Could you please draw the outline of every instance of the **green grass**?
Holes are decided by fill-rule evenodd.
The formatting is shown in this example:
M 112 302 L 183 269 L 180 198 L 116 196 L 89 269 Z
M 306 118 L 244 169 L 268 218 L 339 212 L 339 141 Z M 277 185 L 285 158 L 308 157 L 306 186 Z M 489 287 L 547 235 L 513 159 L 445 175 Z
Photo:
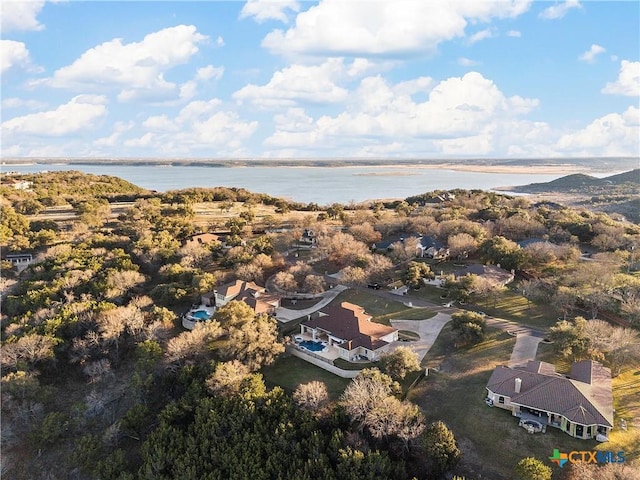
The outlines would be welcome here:
M 613 388 L 615 416 L 615 427 L 609 436 L 609 442 L 602 444 L 602 450 L 620 451 L 624 451 L 627 461 L 640 458 L 640 364 L 633 367 L 627 368 L 617 377 L 612 380 Z M 624 418 L 627 422 L 627 430 L 621 430 L 619 420 Z
M 485 386 L 496 365 L 508 363 L 516 339 L 502 331 L 489 329 L 486 340 L 477 345 L 464 349 L 454 349 L 451 328 L 447 325 L 422 363 L 430 368 L 429 375 L 411 391 L 408 398 L 422 407 L 429 422 L 442 418 L 452 430 L 463 452 L 464 471 L 459 472 L 475 479 L 480 473 L 483 478 L 513 478 L 513 468 L 520 459 L 527 456 L 533 456 L 551 466 L 547 459 L 555 447 L 565 451 L 591 449 L 595 447 L 595 442 L 576 440 L 557 430 L 550 427 L 544 435 L 531 435 L 517 425 L 517 420 L 507 411 L 486 406 L 483 400 L 486 395 Z M 433 371 L 433 367 L 439 367 L 439 371 Z M 555 468 L 556 476 L 560 469 Z
M 326 385 L 331 399 L 336 400 L 344 390 L 350 380 L 342 378 L 307 362 L 297 357 L 291 356 L 282 356 L 275 361 L 272 365 L 263 368 L 261 372 L 264 376 L 265 382 L 269 387 L 280 386 L 288 393 L 293 392 L 298 385 L 314 381 L 321 381 Z

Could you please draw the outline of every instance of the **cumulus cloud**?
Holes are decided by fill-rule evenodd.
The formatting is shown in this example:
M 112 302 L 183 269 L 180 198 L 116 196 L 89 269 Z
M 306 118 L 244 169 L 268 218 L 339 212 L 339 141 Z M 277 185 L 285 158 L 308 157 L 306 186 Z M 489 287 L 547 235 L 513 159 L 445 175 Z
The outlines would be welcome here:
M 291 120 L 292 115 L 305 121 L 288 121 L 287 126 L 301 124 L 305 128 L 281 128 L 276 123 L 276 132 L 265 141 L 265 145 L 272 148 L 295 149 L 351 148 L 350 153 L 363 152 L 363 144 L 376 146 L 370 152 L 380 151 L 381 146 L 390 145 L 396 150 L 402 145 L 410 146 L 415 153 L 425 149 L 439 153 L 448 153 L 483 147 L 475 153 L 492 153 L 495 146 L 489 133 L 501 121 L 512 120 L 531 111 L 538 105 L 538 101 L 517 96 L 506 97 L 492 81 L 475 72 L 471 72 L 462 77 L 455 77 L 444 80 L 435 85 L 431 79 L 426 77 L 392 85 L 379 76 L 364 78 L 350 97 L 347 109 L 335 116 L 322 116 L 312 123 L 307 115 L 300 111 L 290 112 L 284 120 Z M 412 96 L 418 93 L 428 96 L 426 101 L 416 102 Z
M 224 67 L 215 67 L 212 65 L 208 65 L 197 70 L 195 79 L 202 82 L 212 80 L 217 80 L 223 77 L 224 71 Z
M 13 118 L 2 123 L 3 137 L 10 140 L 13 135 L 51 136 L 55 137 L 73 134 L 94 128 L 97 124 L 107 113 L 106 105 L 107 101 L 106 97 L 98 95 L 78 95 L 67 103 L 59 106 L 54 110 L 35 113 Z
M 148 149 L 162 144 L 162 154 L 182 155 L 204 150 L 209 154 L 229 154 L 243 150 L 245 143 L 254 133 L 258 126 L 258 121 L 243 121 L 235 112 L 223 110 L 221 101 L 217 99 L 206 101 L 195 101 L 191 102 L 181 109 L 174 118 L 164 114 L 149 117 L 141 124 L 146 131 L 137 137 L 127 139 L 124 143 L 126 147 Z
M 558 150 L 575 155 L 620 156 L 640 156 L 639 140 L 640 136 L 640 109 L 631 105 L 623 114 L 613 113 L 600 117 L 584 128 L 575 132 L 562 136 L 557 143 Z
M 52 77 L 43 81 L 51 86 L 61 88 L 92 88 L 100 90 L 107 86 L 121 89 L 117 99 L 123 102 L 138 100 L 157 101 L 177 95 L 179 90 L 177 85 L 164 79 L 164 74 L 173 67 L 187 63 L 193 55 L 198 52 L 198 44 L 208 38 L 197 31 L 195 26 L 179 25 L 146 35 L 141 42 L 124 43 L 119 38 L 106 42 L 86 51 L 70 65 L 60 68 Z
M 405 0 L 397 2 L 369 1 L 346 2 L 341 0 L 326 0 L 297 15 L 294 26 L 285 31 L 279 29 L 271 32 L 263 39 L 262 45 L 275 53 L 289 54 L 371 56 L 391 56 L 410 53 L 422 54 L 434 51 L 441 42 L 464 36 L 468 22 L 486 22 L 494 18 L 515 17 L 527 11 L 531 0 L 513 0 L 508 2 L 497 0 L 478 2 L 426 2 L 422 0 Z
M 0 73 L 4 74 L 12 68 L 30 68 L 31 64 L 30 55 L 28 50 L 25 44 L 21 42 L 10 40 L 0 40 Z
M 613 94 L 629 96 L 640 96 L 640 62 L 634 62 L 623 60 L 621 66 L 618 78 L 615 82 L 610 82 L 602 89 L 602 93 L 609 94 Z
M 299 3 L 295 0 L 248 0 L 244 6 L 240 14 L 240 19 L 253 17 L 257 23 L 262 23 L 268 20 L 277 20 L 286 23 L 288 22 L 288 11 L 293 12 L 298 12 L 300 8 Z
M 605 52 L 607 52 L 605 48 L 601 46 L 596 44 L 592 44 L 589 50 L 585 52 L 579 56 L 579 60 L 584 61 L 588 63 L 594 63 L 596 56 Z
M 44 29 L 43 25 L 38 22 L 37 17 L 45 4 L 45 0 L 31 0 L 27 1 L 21 0 L 7 0 L 2 2 L 2 15 L 0 15 L 0 26 L 3 33 L 14 31 L 36 31 Z
M 336 80 L 345 75 L 345 66 L 342 59 L 331 58 L 320 65 L 314 65 L 310 66 L 295 64 L 275 72 L 267 84 L 261 86 L 250 84 L 233 93 L 233 98 L 240 103 L 247 101 L 255 105 L 267 108 L 271 107 L 294 106 L 298 103 L 319 103 L 323 104 L 341 102 L 347 98 L 348 91 L 336 84 Z
M 40 109 L 44 107 L 45 103 L 34 100 L 25 100 L 20 98 L 14 97 L 2 99 L 1 105 L 3 109 L 9 109 L 26 108 L 32 110 Z
M 570 10 L 574 8 L 581 8 L 582 6 L 578 0 L 566 0 L 565 2 L 557 3 L 543 10 L 539 15 L 540 18 L 550 20 L 559 19 L 565 16 L 568 12 Z
M 517 30 L 509 30 L 506 35 L 509 37 L 513 37 L 517 38 L 521 37 L 521 32 Z

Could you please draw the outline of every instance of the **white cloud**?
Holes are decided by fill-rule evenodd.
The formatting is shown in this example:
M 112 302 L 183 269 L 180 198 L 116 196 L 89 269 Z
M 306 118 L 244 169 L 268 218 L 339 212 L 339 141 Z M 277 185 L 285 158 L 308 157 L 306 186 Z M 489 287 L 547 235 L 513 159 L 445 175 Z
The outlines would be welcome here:
M 350 95 L 348 108 L 335 116 L 322 116 L 311 124 L 308 116 L 303 116 L 304 121 L 287 123 L 288 126 L 302 124 L 303 128 L 281 128 L 278 122 L 274 134 L 265 140 L 264 144 L 275 149 L 299 149 L 319 150 L 330 148 L 347 154 L 364 153 L 370 145 L 372 154 L 385 145 L 392 145 L 395 152 L 402 144 L 412 152 L 429 151 L 446 154 L 460 153 L 475 148 L 477 153 L 494 153 L 496 146 L 492 131 L 506 134 L 496 126 L 512 122 L 518 116 L 529 112 L 538 105 L 538 101 L 517 96 L 507 97 L 502 94 L 494 83 L 475 71 L 462 76 L 444 80 L 434 86 L 432 80 L 426 77 L 392 85 L 379 76 L 364 78 L 355 92 Z M 419 93 L 429 96 L 426 101 L 416 103 L 411 96 Z M 299 117 L 304 113 L 296 112 Z
M 224 73 L 224 67 L 215 67 L 212 65 L 208 65 L 205 67 L 203 67 L 197 70 L 195 80 L 202 82 L 207 81 L 214 79 L 217 80 L 221 79 Z
M 427 2 L 423 0 L 405 0 L 393 2 L 379 1 L 357 1 L 326 0 L 297 15 L 295 25 L 286 31 L 274 30 L 264 38 L 262 45 L 273 52 L 293 54 L 367 56 L 433 52 L 440 42 L 463 36 L 468 22 L 487 22 L 494 18 L 515 17 L 525 12 L 530 6 L 530 0 L 513 0 L 508 2 L 497 0 L 478 2 Z
M 521 32 L 517 30 L 509 30 L 506 35 L 509 37 L 513 37 L 517 38 L 521 37 Z
M 582 6 L 578 0 L 567 0 L 561 3 L 557 3 L 547 8 L 540 13 L 538 17 L 545 19 L 558 19 L 564 17 L 568 11 L 574 8 L 581 8 Z
M 113 133 L 107 137 L 103 137 L 96 139 L 93 143 L 94 146 L 99 147 L 115 147 L 121 143 L 122 134 L 130 130 L 134 127 L 134 123 L 131 121 L 127 122 L 116 122 L 113 129 Z
M 12 31 L 37 31 L 45 28 L 36 18 L 45 4 L 45 0 L 3 0 L 1 8 L 0 23 L 2 32 L 5 33 Z
M 585 52 L 579 56 L 579 60 L 584 61 L 592 64 L 595 60 L 596 56 L 605 52 L 607 52 L 605 48 L 601 46 L 596 44 L 592 44 L 589 50 Z
M 25 100 L 20 98 L 14 97 L 3 99 L 1 105 L 3 109 L 9 109 L 26 108 L 32 110 L 41 109 L 47 104 L 34 100 Z
M 252 17 L 260 24 L 268 20 L 276 20 L 287 23 L 288 21 L 287 11 L 298 12 L 300 8 L 299 3 L 295 0 L 248 0 L 244 6 L 240 14 L 240 19 Z
M 272 107 L 293 106 L 300 102 L 305 103 L 333 103 L 345 101 L 349 92 L 336 84 L 336 80 L 342 77 L 345 73 L 345 68 L 342 59 L 331 58 L 320 65 L 307 66 L 295 64 L 275 72 L 269 82 L 265 85 L 261 86 L 249 84 L 232 94 L 233 98 L 240 103 L 248 101 L 255 105 L 268 108 Z
M 606 115 L 595 120 L 586 127 L 576 132 L 562 136 L 557 143 L 558 150 L 574 155 L 615 156 L 640 156 L 639 142 L 640 134 L 640 109 L 631 105 L 623 114 L 613 113 Z
M 640 96 L 640 62 L 634 62 L 623 60 L 621 66 L 618 78 L 615 82 L 609 82 L 601 91 L 606 94 L 615 94 L 629 96 Z
M 254 133 L 258 126 L 258 121 L 244 121 L 234 112 L 222 110 L 222 101 L 216 99 L 208 101 L 193 101 L 181 109 L 175 117 L 171 118 L 167 115 L 150 116 L 141 124 L 147 131 L 135 138 L 131 138 L 125 141 L 124 145 L 133 148 L 141 148 L 147 155 L 150 148 L 157 148 L 161 144 L 161 155 L 187 155 L 199 150 L 204 151 L 211 155 L 229 155 L 233 152 L 239 152 L 244 151 L 245 143 Z
M 2 123 L 3 139 L 10 139 L 12 135 L 60 136 L 73 134 L 94 128 L 98 122 L 107 114 L 106 104 L 107 100 L 104 96 L 92 95 L 80 95 L 75 97 L 69 102 L 60 106 L 54 110 L 35 113 L 13 118 Z
M 11 69 L 15 67 L 28 68 L 31 62 L 29 52 L 24 43 L 11 40 L 0 40 L 0 73 L 4 74 Z
M 466 67 L 470 67 L 479 65 L 481 63 L 480 62 L 469 59 L 465 57 L 459 57 L 457 61 L 458 65 Z
M 492 30 L 487 28 L 488 29 L 481 30 L 475 33 L 469 37 L 468 41 L 471 45 L 485 39 L 492 38 L 493 34 Z
M 216 40 L 216 45 L 220 47 L 224 46 L 225 44 L 224 40 L 222 36 L 218 36 Z
M 140 99 L 155 101 L 177 96 L 179 92 L 178 85 L 164 80 L 164 74 L 175 66 L 187 63 L 193 55 L 198 52 L 198 44 L 204 41 L 207 37 L 197 32 L 195 26 L 179 25 L 146 35 L 142 41 L 124 44 L 119 38 L 106 42 L 86 51 L 73 63 L 56 71 L 52 77 L 44 82 L 52 86 L 62 88 L 92 88 L 100 90 L 106 86 L 121 88 L 118 99 L 124 102 Z

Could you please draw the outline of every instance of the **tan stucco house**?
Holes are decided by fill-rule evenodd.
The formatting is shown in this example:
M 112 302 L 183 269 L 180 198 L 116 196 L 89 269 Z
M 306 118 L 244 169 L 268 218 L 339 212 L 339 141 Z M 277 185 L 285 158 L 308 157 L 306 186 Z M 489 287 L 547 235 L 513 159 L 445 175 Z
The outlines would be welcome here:
M 558 428 L 572 437 L 583 439 L 592 439 L 600 435 L 607 436 L 614 424 L 611 371 L 600 363 L 590 360 L 573 363 L 570 375 L 566 376 L 557 373 L 554 366 L 548 363 L 530 360 L 525 368 L 496 367 L 487 384 L 487 402 L 491 405 L 511 411 L 512 415 L 526 419 L 533 418 L 544 425 Z
M 390 344 L 398 339 L 398 329 L 370 321 L 372 317 L 365 312 L 363 307 L 347 302 L 343 302 L 339 305 L 328 306 L 310 316 L 308 320 L 301 324 L 301 334 L 309 336 L 315 341 L 326 342 L 329 347 L 335 347 L 339 353 L 339 357 L 349 361 L 362 360 L 373 361 L 389 349 Z

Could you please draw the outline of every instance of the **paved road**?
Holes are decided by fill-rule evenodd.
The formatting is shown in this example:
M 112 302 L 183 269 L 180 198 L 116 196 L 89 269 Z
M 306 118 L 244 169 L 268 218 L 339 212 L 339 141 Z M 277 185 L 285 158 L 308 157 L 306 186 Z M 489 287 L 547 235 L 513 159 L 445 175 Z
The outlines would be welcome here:
M 535 360 L 536 355 L 539 343 L 542 341 L 542 338 L 526 334 L 518 334 L 516 337 L 516 341 L 510 358 L 508 366 L 513 368 L 525 366 L 529 360 Z

